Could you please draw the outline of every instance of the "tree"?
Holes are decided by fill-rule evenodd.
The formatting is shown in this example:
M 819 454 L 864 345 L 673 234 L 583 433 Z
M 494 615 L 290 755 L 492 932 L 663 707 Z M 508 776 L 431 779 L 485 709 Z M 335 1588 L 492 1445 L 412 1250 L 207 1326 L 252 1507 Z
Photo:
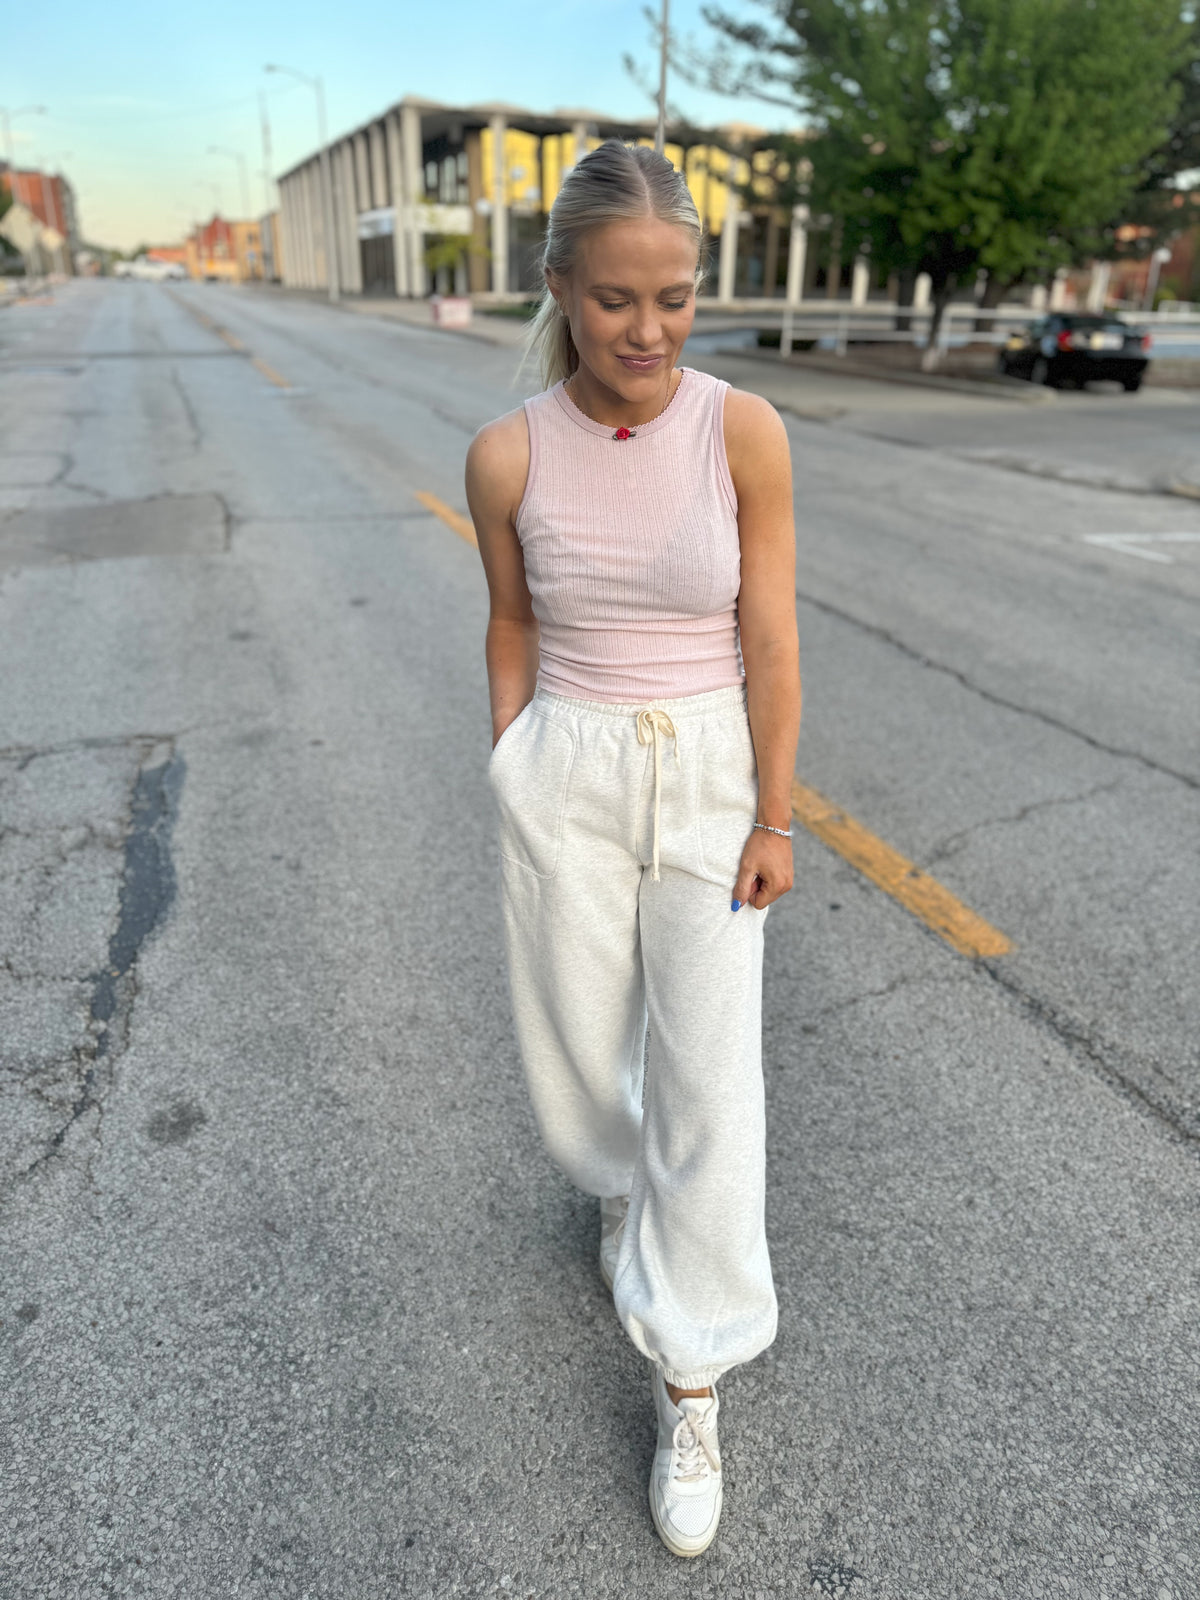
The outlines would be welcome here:
M 997 284 L 1048 274 L 1101 235 L 1136 189 L 1150 157 L 1167 140 L 1181 95 L 1191 23 L 1178 0 L 813 0 L 752 0 L 770 19 L 753 22 L 712 5 L 703 14 L 720 36 L 716 50 L 681 63 L 693 78 L 701 72 L 710 87 L 785 103 L 809 122 L 808 137 L 793 142 L 793 185 L 783 185 L 780 201 L 807 200 L 813 209 L 841 219 L 845 248 L 869 252 L 878 265 L 909 277 L 929 273 L 933 308 L 928 345 L 935 347 L 942 317 L 956 286 L 984 269 Z M 801 155 L 812 163 L 807 185 L 800 178 Z
M 1191 19 L 1191 37 L 1184 64 L 1176 76 L 1180 99 L 1165 143 L 1153 153 L 1145 165 L 1138 188 L 1119 221 L 1138 229 L 1133 242 L 1123 245 L 1113 238 L 1106 253 L 1145 255 L 1177 233 L 1200 222 L 1200 193 L 1195 186 L 1200 180 L 1200 7 L 1194 7 Z

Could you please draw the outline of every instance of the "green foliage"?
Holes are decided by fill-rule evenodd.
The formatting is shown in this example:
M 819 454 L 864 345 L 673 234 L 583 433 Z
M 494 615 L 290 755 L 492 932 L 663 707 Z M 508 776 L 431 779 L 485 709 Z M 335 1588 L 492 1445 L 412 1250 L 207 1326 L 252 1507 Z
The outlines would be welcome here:
M 706 66 L 711 85 L 789 103 L 808 120 L 808 136 L 791 142 L 791 177 L 779 193 L 783 202 L 805 199 L 814 211 L 842 218 L 845 249 L 866 250 L 888 271 L 929 273 L 939 315 L 955 286 L 982 267 L 998 279 L 1015 282 L 1101 248 L 1104 228 L 1117 218 L 1168 139 L 1183 95 L 1195 25 L 1175 0 L 812 0 L 755 0 L 772 20 L 759 25 L 710 6 L 704 13 L 724 42 Z
M 1151 231 L 1122 246 L 1114 245 L 1114 253 L 1145 255 L 1186 228 L 1200 223 L 1200 188 L 1181 198 L 1181 189 L 1195 183 L 1200 172 L 1200 7 L 1193 7 L 1190 23 L 1190 38 L 1183 65 L 1175 77 L 1180 97 L 1166 141 L 1147 161 L 1138 189 L 1120 220 Z
M 444 268 L 452 273 L 465 256 L 490 257 L 490 251 L 479 245 L 468 235 L 438 235 L 424 251 L 424 261 L 429 273 L 435 273 Z
M 20 254 L 7 238 L 0 236 L 0 261 L 10 266 L 21 259 Z M 0 182 L 0 219 L 2 219 L 13 203 L 11 190 L 4 184 Z

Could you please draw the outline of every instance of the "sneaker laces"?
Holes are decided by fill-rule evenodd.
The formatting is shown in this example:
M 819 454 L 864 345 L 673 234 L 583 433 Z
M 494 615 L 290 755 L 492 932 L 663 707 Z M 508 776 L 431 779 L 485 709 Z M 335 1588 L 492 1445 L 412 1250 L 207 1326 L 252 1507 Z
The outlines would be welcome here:
M 704 1482 L 709 1475 L 719 1473 L 720 1463 L 694 1414 L 684 1413 L 673 1434 L 673 1449 L 675 1456 L 672 1475 L 674 1481 L 687 1483 Z

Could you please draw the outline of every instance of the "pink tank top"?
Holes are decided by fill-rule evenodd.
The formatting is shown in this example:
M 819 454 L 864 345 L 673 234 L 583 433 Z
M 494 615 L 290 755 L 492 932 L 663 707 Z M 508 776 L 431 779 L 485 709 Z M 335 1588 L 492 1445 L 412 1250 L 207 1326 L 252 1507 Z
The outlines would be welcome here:
M 636 702 L 702 693 L 744 682 L 737 616 L 740 570 L 737 502 L 724 447 L 723 410 L 728 383 L 686 366 L 667 410 L 622 441 L 613 438 L 614 429 L 589 419 L 568 399 L 562 382 L 525 401 L 530 441 L 529 474 L 516 521 L 533 608 L 541 632 L 538 686 L 563 695 L 612 702 Z

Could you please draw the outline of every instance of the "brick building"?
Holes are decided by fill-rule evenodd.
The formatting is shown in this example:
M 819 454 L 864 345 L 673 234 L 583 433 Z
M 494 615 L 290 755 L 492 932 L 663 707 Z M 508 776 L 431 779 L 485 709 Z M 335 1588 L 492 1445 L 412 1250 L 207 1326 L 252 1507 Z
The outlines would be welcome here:
M 51 174 L 35 169 L 4 168 L 3 183 L 12 195 L 14 203 L 21 205 L 35 217 L 40 225 L 61 237 L 62 245 L 51 252 L 56 270 L 68 273 L 75 272 L 75 256 L 81 246 L 74 189 L 62 174 Z
M 198 227 L 185 243 L 186 264 L 190 276 L 197 279 L 236 282 L 260 280 L 272 273 L 264 268 L 264 240 L 267 246 L 267 261 L 270 265 L 272 238 L 265 233 L 271 221 L 231 221 L 215 215 L 208 222 Z

